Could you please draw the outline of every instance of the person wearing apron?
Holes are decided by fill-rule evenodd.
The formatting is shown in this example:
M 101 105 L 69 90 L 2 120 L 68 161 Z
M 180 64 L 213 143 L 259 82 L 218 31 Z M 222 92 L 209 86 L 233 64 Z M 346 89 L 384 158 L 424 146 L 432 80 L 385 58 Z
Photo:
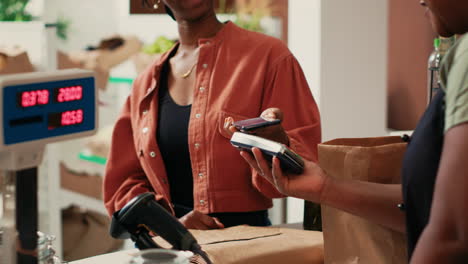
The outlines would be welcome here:
M 425 7 L 434 27 L 439 34 L 446 37 L 456 34 L 461 35 L 455 44 L 445 56 L 441 66 L 441 84 L 443 89 L 437 94 L 427 109 L 410 139 L 403 163 L 402 176 L 402 185 L 381 184 L 331 178 L 316 164 L 306 160 L 303 175 L 287 175 L 281 171 L 278 158 L 273 158 L 273 168 L 269 169 L 267 161 L 263 157 L 259 149 L 253 149 L 254 157 L 245 152 L 240 153 L 254 169 L 264 172 L 264 177 L 276 186 L 281 193 L 337 208 L 400 232 L 407 233 L 409 262 L 413 264 L 450 263 L 468 263 L 468 33 L 468 0 L 420 0 L 421 5 Z

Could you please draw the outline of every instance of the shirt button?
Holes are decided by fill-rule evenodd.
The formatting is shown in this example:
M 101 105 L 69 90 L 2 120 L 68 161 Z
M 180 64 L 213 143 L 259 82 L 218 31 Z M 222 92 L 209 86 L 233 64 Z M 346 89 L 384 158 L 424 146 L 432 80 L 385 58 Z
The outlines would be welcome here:
M 148 110 L 145 110 L 141 113 L 144 115 L 146 115 L 148 112 Z
M 200 144 L 199 143 L 195 143 L 195 147 L 197 150 L 200 146 Z
M 150 155 L 152 158 L 156 157 L 156 154 L 153 150 L 152 152 L 151 150 Z
M 201 205 L 204 205 L 205 203 L 205 201 L 203 200 L 201 200 L 199 201 Z
M 196 114 L 195 116 L 198 120 L 201 116 L 201 114 Z
M 199 88 L 200 92 L 204 92 L 205 91 L 205 87 L 201 87 Z
M 201 66 L 206 69 L 208 67 L 208 63 L 207 65 L 206 63 Z
M 204 175 L 203 173 L 199 173 L 198 175 L 201 179 L 202 177 L 203 179 Z
M 142 131 L 145 135 L 148 131 L 149 130 L 148 127 L 144 127 L 142 130 Z

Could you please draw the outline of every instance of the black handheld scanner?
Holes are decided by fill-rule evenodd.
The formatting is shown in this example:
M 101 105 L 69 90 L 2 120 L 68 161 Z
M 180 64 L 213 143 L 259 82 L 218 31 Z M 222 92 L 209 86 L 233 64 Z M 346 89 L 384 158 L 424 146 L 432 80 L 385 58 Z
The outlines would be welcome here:
M 188 230 L 173 216 L 165 209 L 155 201 L 154 194 L 150 193 L 144 193 L 137 196 L 130 201 L 120 210 L 113 214 L 110 231 L 112 237 L 120 239 L 126 239 L 131 238 L 140 250 L 151 248 L 161 248 L 151 239 L 150 231 L 160 236 L 172 245 L 175 250 L 187 250 L 196 253 L 200 252 L 201 248 L 196 240 Z

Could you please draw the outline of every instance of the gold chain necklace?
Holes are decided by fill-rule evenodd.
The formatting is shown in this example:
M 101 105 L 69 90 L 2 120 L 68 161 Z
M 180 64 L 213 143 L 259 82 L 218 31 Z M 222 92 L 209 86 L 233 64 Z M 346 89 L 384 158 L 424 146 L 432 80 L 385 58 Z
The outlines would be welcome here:
M 181 78 L 185 79 L 190 76 L 193 70 L 197 64 L 196 62 L 188 71 L 180 76 Z

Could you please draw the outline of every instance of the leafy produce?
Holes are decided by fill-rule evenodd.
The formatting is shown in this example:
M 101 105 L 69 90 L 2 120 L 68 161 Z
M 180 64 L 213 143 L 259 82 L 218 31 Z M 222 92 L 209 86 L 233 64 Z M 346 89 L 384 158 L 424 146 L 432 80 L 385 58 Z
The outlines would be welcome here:
M 163 53 L 169 50 L 175 43 L 175 41 L 169 39 L 163 36 L 159 36 L 152 44 L 145 45 L 143 48 L 143 52 L 149 54 L 158 54 Z

